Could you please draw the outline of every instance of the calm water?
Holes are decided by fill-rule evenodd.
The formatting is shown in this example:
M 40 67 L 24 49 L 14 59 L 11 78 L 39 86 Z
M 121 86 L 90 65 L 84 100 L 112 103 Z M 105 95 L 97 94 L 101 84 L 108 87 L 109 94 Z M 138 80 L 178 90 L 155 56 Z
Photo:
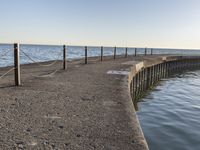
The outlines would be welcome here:
M 171 78 L 163 80 L 158 87 L 145 98 L 139 104 L 139 110 L 137 113 L 145 136 L 151 150 L 200 150 L 200 70 L 196 71 L 188 71 L 187 73 L 175 75 Z
M 23 64 L 28 63 L 32 63 L 32 61 L 25 56 L 22 52 L 22 51 L 29 55 L 32 59 L 38 62 L 40 62 L 52 60 L 61 60 L 62 58 L 62 46 L 58 46 L 40 45 L 20 45 L 21 54 L 20 52 L 21 59 L 21 63 Z M 12 66 L 13 64 L 13 45 L 0 44 L 0 67 L 7 66 Z M 200 55 L 200 51 L 198 50 L 191 50 L 163 49 L 154 49 L 153 53 L 156 54 L 169 54 L 196 55 Z M 67 55 L 68 60 L 76 59 L 79 58 L 83 58 L 85 53 L 84 51 L 84 47 L 78 46 L 70 46 L 66 49 L 68 50 Z M 89 47 L 88 50 L 88 55 L 89 57 L 96 56 L 100 56 L 100 47 Z M 105 47 L 104 50 L 104 56 L 113 55 L 114 48 L 112 47 Z M 117 55 L 124 54 L 125 54 L 125 48 L 117 48 Z M 143 48 L 138 48 L 137 54 L 144 54 L 145 49 Z M 128 55 L 133 55 L 134 53 L 134 48 L 132 48 L 128 49 Z M 150 53 L 150 49 L 148 49 L 146 53 Z M 5 52 L 7 54 L 4 56 Z

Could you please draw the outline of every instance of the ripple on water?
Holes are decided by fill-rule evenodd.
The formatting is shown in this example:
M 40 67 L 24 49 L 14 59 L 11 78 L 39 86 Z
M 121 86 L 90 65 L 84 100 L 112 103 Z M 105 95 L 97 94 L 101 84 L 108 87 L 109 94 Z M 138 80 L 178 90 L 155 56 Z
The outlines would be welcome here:
M 154 90 L 145 98 L 139 104 L 139 110 L 137 113 L 145 136 L 151 150 L 199 150 L 200 148 L 200 100 L 200 70 L 196 71 L 190 71 L 186 73 L 174 75 L 172 78 L 168 79 L 162 80 L 158 87 Z

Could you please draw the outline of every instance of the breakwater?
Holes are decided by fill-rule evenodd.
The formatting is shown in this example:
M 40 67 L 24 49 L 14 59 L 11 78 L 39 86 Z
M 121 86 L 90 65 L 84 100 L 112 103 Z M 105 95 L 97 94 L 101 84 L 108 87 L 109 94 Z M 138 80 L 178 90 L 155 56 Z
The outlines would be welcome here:
M 157 84 L 160 80 L 160 79 L 169 77 L 171 74 L 193 68 L 193 69 L 198 68 L 200 67 L 200 57 L 194 56 L 168 56 L 166 57 L 162 57 L 160 61 L 159 59 L 158 62 L 146 61 L 136 64 L 134 73 L 131 77 L 130 82 L 130 93 L 134 103 L 135 103 L 145 95 L 145 92 L 149 90 Z
M 85 59 L 69 62 L 65 71 L 63 68 L 63 61 L 59 61 L 53 65 L 48 65 L 48 67 L 42 67 L 47 63 L 37 64 L 21 65 L 22 86 L 16 87 L 10 86 L 13 81 L 13 72 L 4 76 L 1 81 L 0 98 L 0 108 L 3 112 L 0 117 L 1 127 L 13 132 L 6 132 L 2 131 L 2 135 L 1 144 L 0 148 L 5 148 L 10 149 L 14 147 L 24 147 L 28 149 L 46 147 L 44 148 L 77 149 L 126 149 L 147 150 L 148 148 L 137 117 L 131 97 L 135 102 L 145 94 L 145 92 L 158 82 L 162 78 L 166 77 L 176 71 L 182 70 L 191 67 L 195 68 L 199 66 L 199 57 L 164 56 L 156 55 L 149 55 L 123 58 L 118 56 L 115 60 L 112 56 L 101 62 L 96 58 L 91 58 L 85 65 Z M 47 73 L 59 69 L 56 73 L 50 76 L 46 76 Z M 2 69 L 0 73 L 2 73 L 6 70 Z M 34 126 L 29 125 L 34 124 Z

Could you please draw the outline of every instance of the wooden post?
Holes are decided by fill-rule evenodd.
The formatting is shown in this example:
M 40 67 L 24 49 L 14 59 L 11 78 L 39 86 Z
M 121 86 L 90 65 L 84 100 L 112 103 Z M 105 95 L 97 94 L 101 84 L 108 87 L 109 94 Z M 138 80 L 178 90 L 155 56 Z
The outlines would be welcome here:
M 153 49 L 151 47 L 151 55 L 153 55 Z
M 151 86 L 154 85 L 155 78 L 154 69 L 154 65 L 152 66 L 152 70 L 151 75 L 152 73 L 151 80 Z
M 133 85 L 132 87 L 133 83 L 133 79 L 130 84 L 130 89 L 131 97 L 133 100 Z
M 144 71 L 144 84 L 143 82 L 144 86 L 144 91 L 148 90 L 147 89 L 147 68 L 145 68 Z
M 161 66 L 161 74 L 160 78 L 162 79 L 164 75 L 164 63 L 162 61 Z
M 135 100 L 137 100 L 138 96 L 138 86 L 139 84 L 138 79 L 139 75 L 138 72 L 135 76 Z
M 168 66 L 168 76 L 170 76 L 172 72 L 172 66 L 173 68 L 172 63 L 172 61 L 167 62 L 169 63 Z
M 114 47 L 114 59 L 116 59 L 116 47 Z
M 133 102 L 135 102 L 136 97 L 135 93 L 136 89 L 136 74 L 134 78 L 133 76 Z
M 147 48 L 145 48 L 145 55 L 147 55 Z
M 67 67 L 66 52 L 66 47 L 67 46 L 63 45 L 63 69 L 65 70 Z
M 21 85 L 20 76 L 20 63 L 19 48 L 19 44 L 18 43 L 14 43 L 14 65 L 15 69 L 14 67 L 15 75 L 15 85 L 17 86 Z
M 137 55 L 137 48 L 135 48 L 135 58 Z
M 141 71 L 139 71 L 138 74 L 138 98 L 140 98 L 141 90 Z
M 126 48 L 125 51 L 125 58 L 127 58 L 128 54 L 128 48 Z
M 142 95 L 143 89 L 143 71 L 144 73 L 143 67 L 140 72 L 140 76 L 141 74 L 140 79 L 140 96 Z M 142 97 L 140 97 L 140 98 L 141 98 Z
M 151 68 L 149 67 L 147 68 L 146 77 L 146 90 L 148 90 L 150 86 L 151 74 Z
M 162 70 L 163 72 L 163 66 L 161 62 L 159 65 L 159 81 L 162 77 L 162 72 L 163 74 Z
M 169 75 L 169 62 L 166 62 L 166 70 L 165 77 L 168 77 Z
M 88 49 L 86 45 L 85 47 L 85 64 L 87 64 L 87 53 Z
M 103 46 L 101 46 L 101 61 L 103 61 Z
M 158 64 L 154 67 L 156 67 L 155 74 L 156 72 L 156 84 L 158 82 L 159 78 L 159 64 Z
M 154 69 L 152 65 L 151 67 L 151 72 L 150 85 L 151 86 L 153 85 L 154 77 L 153 79 L 154 75 L 154 73 L 153 75 Z
M 143 90 L 143 67 L 140 72 L 140 97 L 141 97 Z

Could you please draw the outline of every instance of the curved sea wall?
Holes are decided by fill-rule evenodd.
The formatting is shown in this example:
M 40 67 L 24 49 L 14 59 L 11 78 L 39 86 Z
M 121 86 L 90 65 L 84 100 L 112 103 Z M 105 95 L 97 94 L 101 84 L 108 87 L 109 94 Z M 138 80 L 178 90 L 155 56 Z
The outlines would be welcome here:
M 136 111 L 137 107 L 136 103 L 145 95 L 147 91 L 153 88 L 159 81 L 161 79 L 169 77 L 171 74 L 189 69 L 196 69 L 200 67 L 200 57 L 192 56 L 164 56 L 166 57 L 150 58 L 144 59 L 144 61 L 138 61 L 135 65 L 131 66 L 130 71 L 127 77 L 128 82 L 128 86 L 133 103 L 135 106 Z M 132 64 L 131 60 L 130 62 L 125 63 L 128 64 Z M 141 128 L 141 133 L 143 136 L 142 130 Z M 140 124 L 139 122 L 138 120 L 138 124 Z
M 130 93 L 134 103 L 144 95 L 145 91 L 149 90 L 150 89 L 157 84 L 160 79 L 165 78 L 176 72 L 181 71 L 188 69 L 194 69 L 200 67 L 200 57 L 194 56 L 164 56 L 166 57 L 161 57 L 160 60 L 151 60 L 151 59 L 140 62 L 131 68 L 131 72 L 128 77 Z

